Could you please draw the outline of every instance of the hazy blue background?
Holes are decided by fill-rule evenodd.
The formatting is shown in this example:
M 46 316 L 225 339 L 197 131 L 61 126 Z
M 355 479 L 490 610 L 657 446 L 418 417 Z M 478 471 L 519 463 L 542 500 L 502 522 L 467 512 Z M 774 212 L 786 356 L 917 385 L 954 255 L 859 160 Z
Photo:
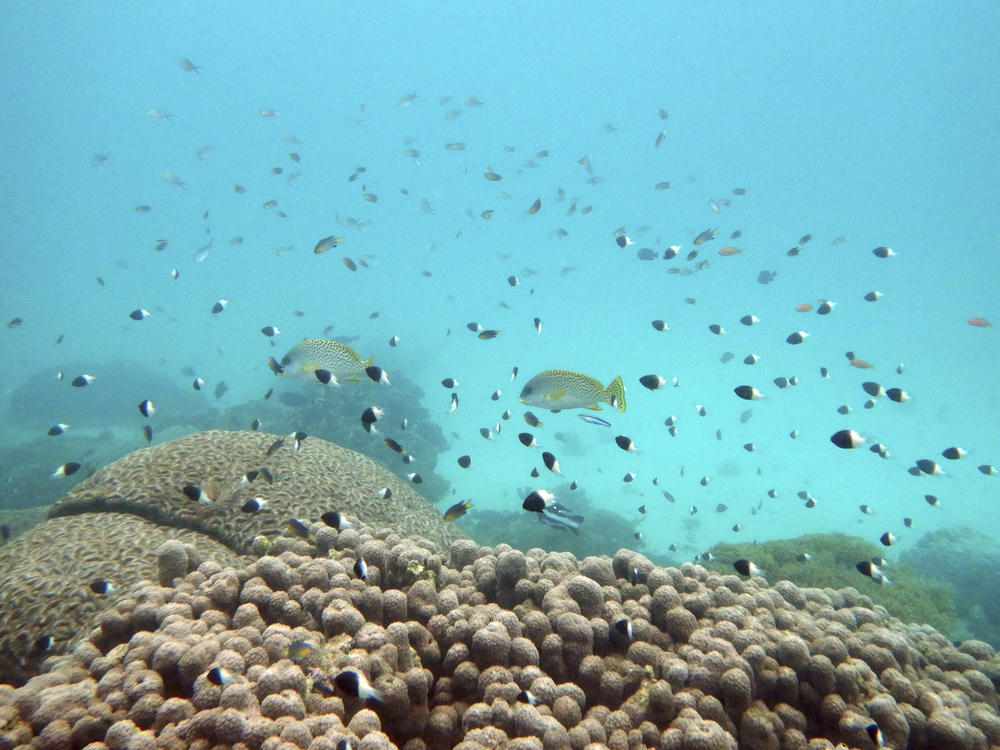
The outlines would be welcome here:
M 907 539 L 938 525 L 997 518 L 998 481 L 975 470 L 978 463 L 1000 463 L 997 329 L 968 326 L 971 315 L 1000 321 L 997 251 L 998 15 L 996 2 L 941 4 L 639 3 L 337 3 L 52 4 L 4 6 L 0 28 L 3 246 L 0 316 L 26 322 L 2 333 L 2 384 L 8 393 L 40 368 L 55 372 L 76 361 L 99 378 L 91 388 L 115 388 L 115 372 L 101 367 L 113 356 L 133 359 L 190 388 L 183 366 L 231 387 L 222 405 L 260 397 L 275 382 L 264 361 L 305 337 L 359 335 L 358 352 L 419 382 L 454 451 L 439 467 L 452 470 L 456 496 L 519 514 L 519 486 L 552 488 L 571 507 L 565 483 L 526 475 L 541 460 L 520 445 L 520 387 L 533 373 L 553 366 L 580 370 L 606 382 L 620 373 L 628 385 L 629 408 L 610 431 L 584 424 L 572 413 L 544 414 L 538 440 L 603 504 L 636 519 L 650 549 L 676 542 L 691 555 L 743 526 L 739 538 L 769 538 L 841 528 L 875 539 L 888 529 Z M 939 478 L 911 478 L 906 466 L 956 443 L 975 453 Z M 888 445 L 892 459 L 834 449 L 827 437 L 847 426 Z M 41 465 L 71 461 L 45 433 L 7 428 L 1 437 L 8 445 L 37 444 Z M 865 379 L 906 387 L 913 401 L 863 410 Z M 690 276 L 675 275 L 697 232 L 718 226 L 720 237 L 700 249 L 712 267 Z M 755 384 L 768 396 L 741 425 L 734 385 Z M 651 371 L 679 379 L 680 388 L 647 393 L 636 380 Z M 678 260 L 639 262 L 636 249 L 682 245 Z M 839 302 L 833 315 L 798 314 L 792 306 L 823 297 Z M 477 434 L 508 408 L 515 414 L 498 440 L 487 443 Z M 464 328 L 470 320 L 504 331 L 497 340 L 482 342 Z M 343 247 L 316 257 L 312 245 L 330 233 L 344 236 Z M 460 408 L 449 416 L 445 376 L 459 378 Z M 203 265 L 191 260 L 208 228 L 215 244 Z M 625 455 L 611 440 L 620 432 L 632 436 L 642 452 Z M 356 276 L 342 266 L 340 256 L 373 256 Z M 619 226 L 627 226 L 637 244 L 621 251 L 612 240 Z M 867 373 L 847 366 L 847 349 L 877 366 Z M 769 381 L 779 375 L 800 377 L 799 387 L 780 392 Z M 258 331 L 270 323 L 283 330 L 275 350 Z M 813 334 L 801 348 L 783 342 L 796 328 Z M 650 483 L 655 475 L 678 499 L 670 506 Z M 784 255 L 807 232 L 815 237 L 795 259 Z M 587 154 L 601 183 L 591 185 L 578 159 Z M 821 501 L 808 512 L 794 494 L 803 488 Z M 371 223 L 363 233 L 337 222 L 338 215 Z M 890 245 L 899 257 L 879 261 L 869 250 Z M 39 425 L 63 421 L 40 402 Z M 126 317 L 137 306 L 155 311 L 140 324 Z M 755 282 L 762 268 L 780 273 L 769 287 Z M 473 470 L 461 472 L 452 459 L 473 453 Z M 188 183 L 184 191 L 159 177 L 170 170 Z M 663 419 L 678 415 L 678 438 L 668 437 Z M 180 69 L 181 55 L 203 67 L 198 74 Z M 219 297 L 231 302 L 220 317 L 208 312 Z M 747 312 L 762 318 L 752 330 L 737 322 Z M 940 511 L 922 502 L 927 491 L 942 497 Z M 287 219 L 260 206 L 279 198 Z M 873 288 L 887 295 L 875 305 L 861 300 Z M 173 121 L 150 119 L 150 107 L 169 111 Z M 733 200 L 717 216 L 707 198 Z M 96 415 L 93 427 L 133 415 Z M 722 245 L 740 246 L 742 255 L 718 257 Z M 685 522 L 692 503 L 700 508 L 697 527 Z M 653 318 L 668 320 L 671 332 L 653 332 Z M 594 211 L 566 216 L 571 200 Z M 762 356 L 755 368 L 740 363 L 750 351 Z M 505 175 L 502 183 L 482 179 L 487 168 Z M 537 216 L 524 213 L 538 196 L 544 204 Z M 903 515 L 917 519 L 914 532 L 902 530 Z M 469 150 L 446 151 L 443 144 L 460 140 Z M 709 323 L 724 324 L 726 336 L 709 334 Z M 644 501 L 651 511 L 640 523 L 635 508 Z M 362 200 L 362 183 L 381 200 Z

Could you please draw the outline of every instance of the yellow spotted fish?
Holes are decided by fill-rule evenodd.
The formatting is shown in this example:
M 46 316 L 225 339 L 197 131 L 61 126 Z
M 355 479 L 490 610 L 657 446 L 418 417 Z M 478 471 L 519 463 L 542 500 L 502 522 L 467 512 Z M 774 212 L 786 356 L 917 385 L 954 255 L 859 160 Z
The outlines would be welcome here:
M 622 413 L 626 410 L 625 389 L 621 377 L 617 376 L 606 388 L 597 380 L 584 374 L 569 370 L 553 369 L 544 371 L 530 379 L 524 386 L 520 395 L 520 401 L 525 404 L 555 411 L 564 409 L 581 408 L 601 410 L 600 402 L 608 403 Z
M 363 382 L 366 378 L 365 368 L 372 364 L 372 359 L 362 360 L 358 353 L 350 347 L 337 341 L 321 339 L 305 339 L 290 350 L 279 362 L 272 357 L 268 359 L 269 368 L 277 374 L 289 376 L 312 382 L 329 383 L 336 386 L 345 381 Z

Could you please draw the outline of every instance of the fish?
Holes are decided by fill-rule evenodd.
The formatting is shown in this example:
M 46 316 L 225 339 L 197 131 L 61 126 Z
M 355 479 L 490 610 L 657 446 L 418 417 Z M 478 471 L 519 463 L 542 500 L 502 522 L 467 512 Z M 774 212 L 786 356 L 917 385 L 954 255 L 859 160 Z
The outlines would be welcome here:
M 142 308 L 139 308 L 129 313 L 129 317 L 134 320 L 139 321 L 143 320 L 152 314 L 147 310 Z
M 204 505 L 208 505 L 212 503 L 212 499 L 201 488 L 196 485 L 188 483 L 182 489 L 183 494 L 190 499 Z
M 873 255 L 879 258 L 885 259 L 896 256 L 896 254 L 891 248 L 884 246 L 879 246 L 872 250 Z
M 192 383 L 194 389 L 200 391 L 206 386 L 206 382 L 203 378 L 199 377 L 195 377 Z
M 457 409 L 459 401 L 458 395 L 455 391 L 450 394 L 451 400 L 451 404 L 449 409 L 449 413 L 453 413 Z
M 657 374 L 648 374 L 639 378 L 639 382 L 645 387 L 650 390 L 657 390 L 668 382 L 661 376 Z
M 967 320 L 968 324 L 972 326 L 982 328 L 989 327 L 993 324 L 986 319 L 981 317 L 972 317 Z
M 467 510 L 472 506 L 471 498 L 454 504 L 447 509 L 443 515 L 443 517 L 446 522 L 450 522 L 455 520 L 466 514 Z
M 90 590 L 94 593 L 102 596 L 113 593 L 116 591 L 115 587 L 108 581 L 103 579 L 98 579 L 91 582 L 89 585 Z
M 515 699 L 518 702 L 523 702 L 535 707 L 542 705 L 543 701 L 528 690 L 521 690 L 517 695 Z
M 762 577 L 766 577 L 766 572 L 749 560 L 741 558 L 733 562 L 733 568 L 742 575 L 750 577 L 757 576 Z
M 471 464 L 471 456 L 467 455 L 461 455 L 457 460 L 457 462 L 461 468 L 468 468 Z
M 151 426 L 147 424 L 143 426 L 142 430 L 147 443 L 151 443 L 153 436 L 153 431 Z
M 67 477 L 77 472 L 81 468 L 81 464 L 77 462 L 68 462 L 65 463 L 49 475 L 50 480 L 51 479 Z
M 228 386 L 224 380 L 218 383 L 214 389 L 214 397 L 219 400 L 228 390 Z
M 846 429 L 835 432 L 830 438 L 830 441 L 839 448 L 844 449 L 853 449 L 858 447 L 865 443 L 865 438 L 853 430 Z
M 364 368 L 366 374 L 372 382 L 389 384 L 390 382 L 387 372 L 381 367 L 373 365 L 370 365 Z
M 734 393 L 740 398 L 744 400 L 758 400 L 762 398 L 762 395 L 758 389 L 749 385 L 741 385 L 734 388 Z
M 537 446 L 537 442 L 535 438 L 531 433 L 525 432 L 521 432 L 518 436 L 520 442 L 526 447 L 533 447 Z
M 998 470 L 993 466 L 989 464 L 984 464 L 977 466 L 977 470 L 981 473 L 987 476 L 994 476 L 998 474 Z
M 757 277 L 758 283 L 766 285 L 774 281 L 779 272 L 776 271 L 761 270 Z
M 957 446 L 953 446 L 942 451 L 942 456 L 949 460 L 958 460 L 966 456 L 968 452 Z
M 636 452 L 637 449 L 632 439 L 624 435 L 618 435 L 615 439 L 616 444 L 623 450 L 627 452 Z
M 695 245 L 700 245 L 714 239 L 718 233 L 718 229 L 710 228 L 701 232 L 695 237 L 694 242 Z
M 719 324 L 710 324 L 708 327 L 710 331 L 714 334 L 719 335 L 725 335 L 725 331 L 723 326 Z
M 78 388 L 85 387 L 95 380 L 95 376 L 88 374 L 82 374 L 77 376 L 71 381 L 71 385 Z
M 268 337 L 273 337 L 281 333 L 277 327 L 272 325 L 268 325 L 261 328 L 260 330 L 262 334 Z
M 353 569 L 356 576 L 361 580 L 367 582 L 368 574 L 368 566 L 363 556 L 359 556 L 356 560 Z
M 301 639 L 290 642 L 285 650 L 285 656 L 292 661 L 298 663 L 308 660 L 319 652 L 319 648 L 311 641 Z
M 836 304 L 835 302 L 828 300 L 822 300 L 819 304 L 816 309 L 817 314 L 826 315 L 831 313 Z
M 333 682 L 336 687 L 349 696 L 365 702 L 370 700 L 380 704 L 383 700 L 383 693 L 371 685 L 366 677 L 356 669 L 350 668 L 341 671 L 333 678 Z
M 862 383 L 862 388 L 869 396 L 878 397 L 885 395 L 885 391 L 881 385 L 873 381 L 866 381 Z
M 253 497 L 241 506 L 240 510 L 245 513 L 257 513 L 264 507 L 267 502 L 267 500 L 261 497 Z
M 625 390 L 621 377 L 617 376 L 606 388 L 596 379 L 574 371 L 557 369 L 543 371 L 536 375 L 525 384 L 519 398 L 522 403 L 555 411 L 574 408 L 586 408 L 594 410 L 601 410 L 599 402 L 606 402 L 621 412 L 626 411 Z
M 541 198 L 539 196 L 534 202 L 528 210 L 527 212 L 529 215 L 533 215 L 537 213 L 540 209 L 542 204 Z
M 897 387 L 886 389 L 885 394 L 891 401 L 898 403 L 902 403 L 910 399 L 909 395 L 902 389 Z
M 337 247 L 342 241 L 342 237 L 332 236 L 328 236 L 319 240 L 314 247 L 314 254 L 323 254 L 329 250 Z
M 880 542 L 885 546 L 891 546 L 897 541 L 897 537 L 890 532 L 885 532 L 880 538 Z
M 341 513 L 336 511 L 323 512 L 320 517 L 324 524 L 339 531 L 355 526 Z M 391 497 L 391 490 L 385 488 L 386 498 Z
M 407 477 L 410 482 L 414 484 L 421 484 L 423 480 L 420 474 L 412 472 L 407 474 Z
M 871 578 L 876 583 L 890 586 L 891 582 L 885 574 L 874 562 L 867 560 L 856 562 L 856 569 L 861 573 Z
M 865 300 L 871 302 L 875 302 L 885 295 L 881 292 L 874 290 L 865 294 L 864 297 Z
M 293 535 L 313 543 L 315 538 L 308 523 L 297 518 L 293 518 L 286 522 L 284 529 Z
M 651 322 L 652 327 L 656 330 L 661 332 L 669 329 L 669 327 L 665 321 L 657 319 L 652 321 Z
M 154 415 L 156 410 L 152 400 L 147 399 L 139 403 L 138 409 L 141 415 L 148 418 Z
M 530 411 L 526 411 L 523 417 L 526 423 L 533 427 L 539 428 L 543 427 L 543 423 Z
M 218 314 L 225 310 L 228 305 L 229 301 L 225 299 L 220 299 L 214 303 L 211 309 L 212 314 Z
M 534 321 L 534 325 L 536 332 L 536 334 L 540 335 L 542 328 L 542 323 L 541 318 L 535 317 L 533 323 Z
M 786 342 L 789 344 L 795 345 L 803 343 L 809 334 L 803 331 L 795 331 L 786 338 Z
M 447 389 L 453 389 L 461 384 L 456 378 L 449 377 L 445 377 L 441 382 L 442 386 Z
M 206 674 L 206 680 L 210 683 L 218 687 L 225 687 L 233 683 L 238 679 L 236 674 L 222 667 L 217 666 L 208 670 Z
M 478 335 L 478 338 L 482 340 L 488 340 L 493 339 L 500 335 L 503 331 L 492 329 L 491 329 L 481 331 Z
M 65 423 L 58 423 L 50 427 L 46 435 L 53 436 L 57 436 L 63 434 L 69 427 L 69 425 Z
M 492 392 L 491 396 L 491 400 L 494 401 L 498 401 L 502 395 L 502 390 L 498 389 L 497 389 Z
M 362 360 L 356 351 L 345 344 L 335 341 L 323 339 L 305 339 L 286 353 L 279 363 L 271 356 L 267 361 L 274 374 L 287 376 L 310 382 L 332 383 L 338 385 L 343 381 L 363 382 L 365 375 L 372 376 L 366 371 L 372 364 L 372 359 Z M 379 377 L 384 376 L 384 371 L 379 371 Z
M 577 416 L 584 421 L 588 423 L 606 427 L 611 427 L 611 423 L 605 420 L 600 418 L 593 415 L 585 414 L 578 414 Z
M 760 319 L 756 316 L 751 314 L 748 314 L 741 317 L 740 320 L 741 324 L 746 326 L 750 326 L 754 325 L 759 322 Z
M 558 460 L 552 452 L 544 451 L 542 455 L 543 462 L 547 469 L 558 475 L 562 474 L 560 465 Z
M 939 465 L 934 461 L 927 459 L 920 459 L 915 462 L 915 466 L 921 473 L 935 476 L 944 474 Z

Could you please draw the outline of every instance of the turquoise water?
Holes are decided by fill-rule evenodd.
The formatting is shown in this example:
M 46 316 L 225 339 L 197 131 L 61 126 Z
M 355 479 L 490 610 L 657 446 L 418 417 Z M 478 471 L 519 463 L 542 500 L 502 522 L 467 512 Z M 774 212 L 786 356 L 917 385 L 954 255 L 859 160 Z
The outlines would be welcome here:
M 1000 479 L 977 472 L 978 464 L 1000 464 L 996 386 L 998 327 L 971 327 L 971 316 L 999 322 L 995 242 L 998 15 L 994 3 L 894 7 L 852 2 L 790 12 L 788 3 L 728 4 L 461 4 L 184 4 L 161 8 L 52 4 L 6 9 L 2 31 L 4 259 L 0 316 L 24 322 L 2 332 L 7 417 L 2 430 L 8 491 L 26 456 L 38 464 L 38 500 L 51 501 L 87 472 L 52 485 L 44 476 L 68 460 L 94 467 L 145 444 L 135 403 L 155 400 L 154 441 L 228 423 L 226 409 L 258 407 L 267 388 L 305 393 L 318 411 L 345 395 L 379 405 L 384 386 L 345 384 L 342 391 L 300 388 L 274 377 L 265 363 L 306 337 L 350 337 L 359 353 L 420 387 L 412 395 L 448 441 L 435 469 L 451 488 L 431 498 L 441 509 L 469 497 L 476 512 L 499 511 L 512 545 L 532 521 L 520 508 L 524 488 L 548 488 L 571 510 L 620 514 L 625 533 L 605 543 L 688 559 L 715 543 L 842 530 L 873 540 L 891 530 L 903 551 L 926 531 L 995 519 Z M 603 410 L 609 429 L 539 410 L 538 449 L 522 447 L 520 387 L 546 368 L 572 368 L 607 382 L 620 373 L 628 388 L 628 411 Z M 892 458 L 832 447 L 829 435 L 847 427 L 887 446 Z M 865 379 L 905 388 L 912 400 L 863 409 Z M 906 470 L 918 458 L 938 459 L 947 475 L 912 477 Z M 636 250 L 682 247 L 675 260 L 638 260 Z M 406 445 L 399 407 L 378 428 Z M 679 381 L 650 393 L 637 382 L 647 372 Z M 740 384 L 756 385 L 767 398 L 749 404 L 732 395 Z M 829 298 L 839 303 L 828 317 L 793 310 Z M 408 469 L 386 448 L 374 454 L 397 471 L 420 470 L 421 456 Z M 554 477 L 541 465 L 541 449 L 557 455 L 565 477 Z M 328 234 L 344 238 L 340 247 L 318 256 L 311 248 Z M 470 320 L 503 332 L 487 342 L 465 329 Z M 278 413 L 262 428 L 283 433 L 298 426 Z M 963 461 L 946 462 L 939 453 L 954 444 L 971 451 Z M 439 380 L 459 378 L 457 411 Z M 512 414 L 495 440 L 482 440 L 507 408 Z M 850 349 L 875 368 L 855 370 L 843 356 Z M 612 438 L 630 435 L 640 451 L 625 454 Z M 84 390 L 67 383 L 83 371 L 98 378 Z M 693 238 L 711 227 L 720 235 L 696 249 Z M 811 333 L 801 347 L 784 343 L 796 329 Z M 614 241 L 619 226 L 636 242 L 623 250 Z M 796 375 L 800 384 L 781 391 L 771 380 Z M 47 437 L 47 426 L 67 420 L 67 435 Z M 813 237 L 794 258 L 786 254 L 806 233 Z M 207 379 L 207 391 L 193 391 L 190 372 Z M 897 257 L 876 259 L 875 246 L 891 246 Z M 799 490 L 817 497 L 817 507 L 804 509 Z M 778 271 L 769 286 L 756 281 L 761 270 Z M 137 307 L 153 313 L 140 323 L 127 317 Z M 279 327 L 274 348 L 259 328 Z M 738 322 L 748 312 L 762 320 L 750 329 Z M 168 171 L 186 183 L 184 190 L 160 177 Z M 217 400 L 211 392 L 221 379 L 230 390 Z M 367 262 L 354 274 L 340 257 Z M 474 457 L 467 471 L 454 462 L 463 453 Z M 666 319 L 671 330 L 654 332 L 652 319 Z M 223 314 L 209 312 L 218 299 L 230 300 Z M 192 256 L 212 240 L 203 263 Z M 677 438 L 663 425 L 675 414 Z M 182 70 L 182 55 L 201 69 Z

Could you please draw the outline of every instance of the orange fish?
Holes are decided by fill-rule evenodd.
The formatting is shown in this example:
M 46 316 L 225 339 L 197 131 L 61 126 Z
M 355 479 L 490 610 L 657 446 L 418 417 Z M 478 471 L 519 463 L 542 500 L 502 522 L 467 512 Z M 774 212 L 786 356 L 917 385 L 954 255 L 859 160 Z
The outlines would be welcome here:
M 802 313 L 811 311 L 813 308 L 811 304 L 805 303 L 801 303 L 803 304 L 796 305 L 794 309 L 798 312 Z
M 974 317 L 967 320 L 969 324 L 975 327 L 990 327 L 991 323 L 987 320 L 983 318 L 978 317 Z
M 719 255 L 724 256 L 730 256 L 738 254 L 742 252 L 742 250 L 735 247 L 727 246 L 719 250 Z
M 873 365 L 863 360 L 854 358 L 849 360 L 850 365 L 857 368 L 862 369 L 869 369 L 873 368 Z

